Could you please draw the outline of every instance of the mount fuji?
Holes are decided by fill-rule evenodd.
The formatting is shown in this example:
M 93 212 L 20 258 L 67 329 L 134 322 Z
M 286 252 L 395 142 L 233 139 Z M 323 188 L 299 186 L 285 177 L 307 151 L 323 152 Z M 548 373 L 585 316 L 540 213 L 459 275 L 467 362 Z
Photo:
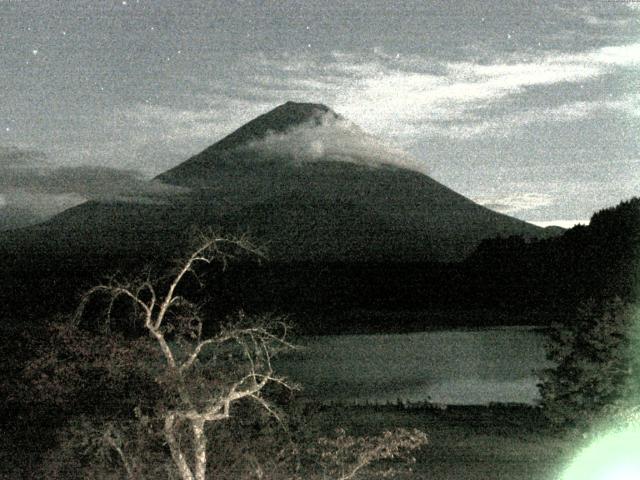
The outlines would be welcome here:
M 287 102 L 256 118 L 196 155 L 152 180 L 174 187 L 175 194 L 161 197 L 106 201 L 90 201 L 67 210 L 36 226 L 2 233 L 0 244 L 11 247 L 8 255 L 30 256 L 33 251 L 61 258 L 83 255 L 85 262 L 97 256 L 156 258 L 172 251 L 190 226 L 209 227 L 228 233 L 246 232 L 258 243 L 267 245 L 269 258 L 276 261 L 347 262 L 385 262 L 459 261 L 471 253 L 483 239 L 499 236 L 519 235 L 530 238 L 548 236 L 544 229 L 483 207 L 430 178 L 422 163 L 401 150 L 390 147 L 325 106 L 320 104 Z

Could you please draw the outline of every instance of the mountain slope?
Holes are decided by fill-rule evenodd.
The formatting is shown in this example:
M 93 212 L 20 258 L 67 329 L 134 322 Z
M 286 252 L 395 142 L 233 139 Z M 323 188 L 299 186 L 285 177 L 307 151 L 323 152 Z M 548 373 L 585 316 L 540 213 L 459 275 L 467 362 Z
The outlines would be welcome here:
M 463 259 L 484 238 L 500 235 L 546 236 L 540 228 L 484 208 L 444 186 L 419 171 L 420 164 L 403 152 L 389 148 L 323 105 L 288 102 L 254 120 L 197 155 L 157 178 L 162 182 L 194 188 L 200 205 L 211 207 L 209 211 L 223 211 L 224 225 L 247 228 L 259 237 L 270 241 L 275 258 L 326 260 L 381 260 L 390 259 L 406 261 L 442 260 L 447 261 Z

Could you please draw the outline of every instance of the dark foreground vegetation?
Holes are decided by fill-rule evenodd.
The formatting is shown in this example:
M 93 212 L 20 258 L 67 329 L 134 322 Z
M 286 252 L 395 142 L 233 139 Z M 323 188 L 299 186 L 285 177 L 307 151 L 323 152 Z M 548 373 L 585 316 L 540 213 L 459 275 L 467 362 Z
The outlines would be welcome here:
M 226 424 L 212 430 L 212 478 L 262 478 L 256 473 L 259 465 L 263 472 L 263 478 L 286 478 L 285 473 L 295 468 L 296 456 L 302 453 L 292 447 L 293 440 L 308 447 L 301 462 L 313 462 L 311 455 L 317 453 L 317 439 L 362 438 L 374 438 L 384 431 L 418 429 L 427 433 L 429 442 L 410 453 L 416 462 L 376 465 L 378 472 L 394 466 L 396 478 L 440 480 L 454 479 L 477 480 L 509 479 L 554 480 L 578 450 L 589 442 L 580 435 L 554 432 L 548 429 L 540 410 L 523 406 L 467 407 L 450 407 L 445 410 L 424 407 L 408 409 L 394 405 L 384 406 L 324 406 L 307 404 L 291 410 L 286 432 L 278 423 L 261 418 L 258 411 L 246 412 L 246 418 L 237 415 Z M 117 469 L 117 458 L 95 456 L 98 447 L 78 439 L 83 429 L 89 432 L 87 423 L 78 422 L 75 426 L 76 446 L 72 445 L 75 436 L 69 435 L 67 441 L 37 457 L 33 454 L 31 459 L 25 454 L 33 451 L 14 445 L 3 445 L 2 478 L 21 478 L 27 461 L 35 462 L 30 467 L 58 478 L 82 478 L 90 472 L 102 472 L 106 478 L 126 478 L 123 472 Z M 336 430 L 336 425 L 345 425 L 346 434 Z M 75 433 L 67 427 L 59 431 L 64 434 Z M 288 458 L 282 457 L 283 447 L 287 447 Z M 365 470 L 364 475 L 353 477 L 363 479 L 370 478 Z
M 640 230 L 640 199 L 635 199 L 594 215 L 591 226 L 572 229 L 559 238 L 534 242 L 506 239 L 487 242 L 463 264 L 435 267 L 434 273 L 419 273 L 419 267 L 399 266 L 383 279 L 382 267 L 323 266 L 317 277 L 311 267 L 267 266 L 256 262 L 254 247 L 241 241 L 228 250 L 216 242 L 198 245 L 164 276 L 161 268 L 141 271 L 133 262 L 126 269 L 137 273 L 90 281 L 96 263 L 89 262 L 84 275 L 65 277 L 64 270 L 11 279 L 5 270 L 2 356 L 0 472 L 3 478 L 178 478 L 185 480 L 211 478 L 301 479 L 396 478 L 554 478 L 593 425 L 637 405 L 640 392 L 638 293 Z M 365 309 L 375 308 L 383 332 L 385 313 L 402 309 L 405 320 L 385 330 L 421 328 L 413 312 L 438 311 L 443 320 L 455 304 L 458 312 L 481 311 L 489 321 L 497 305 L 507 323 L 513 310 L 525 319 L 531 310 L 553 327 L 548 353 L 557 366 L 542 377 L 542 407 L 452 407 L 442 410 L 431 408 L 317 406 L 301 403 L 295 388 L 271 369 L 270 359 L 282 348 L 291 348 L 287 327 L 278 316 L 249 313 L 283 309 L 288 304 L 295 318 L 325 318 L 321 332 L 361 331 L 373 325 Z M 84 296 L 68 294 L 78 284 L 84 285 Z M 51 315 L 55 305 L 63 306 L 61 315 Z M 220 271 L 220 264 L 231 260 L 229 269 Z M 314 331 L 303 323 L 300 332 Z M 334 318 L 350 322 L 348 329 Z
M 86 291 L 74 315 L 49 325 L 44 336 L 23 335 L 24 346 L 32 355 L 1 384 L 7 402 L 3 417 L 18 416 L 6 422 L 5 466 L 9 475 L 31 478 L 125 478 L 129 480 L 149 478 L 178 478 L 182 480 L 204 480 L 208 478 L 284 478 L 294 480 L 328 478 L 346 480 L 365 474 L 371 479 L 402 475 L 404 464 L 414 462 L 410 453 L 426 444 L 429 438 L 421 430 L 392 429 L 376 435 L 350 436 L 341 428 L 331 436 L 309 437 L 312 430 L 304 425 L 306 415 L 292 412 L 293 392 L 298 388 L 273 370 L 272 359 L 279 351 L 292 349 L 285 320 L 268 315 L 248 317 L 241 310 L 236 317 L 215 325 L 206 325 L 202 305 L 184 297 L 183 282 L 190 277 L 199 280 L 199 266 L 226 262 L 243 254 L 260 255 L 260 251 L 244 238 L 234 239 L 208 234 L 198 239 L 191 252 L 164 276 L 152 276 L 150 272 L 126 279 L 113 278 Z
M 329 407 L 316 416 L 318 422 L 327 425 L 347 422 L 354 433 L 359 434 L 391 427 L 418 428 L 428 433 L 430 442 L 417 453 L 412 478 L 425 479 L 458 479 L 473 480 L 512 479 L 545 480 L 555 479 L 569 459 L 585 440 L 578 435 L 555 432 L 550 428 L 540 409 L 523 406 L 496 405 L 492 406 L 450 406 L 445 409 L 423 407 L 407 408 L 400 406 L 362 406 L 345 408 Z
M 347 434 L 355 438 L 374 437 L 383 432 L 400 428 L 410 432 L 417 428 L 427 434 L 429 443 L 410 453 L 416 463 L 403 464 L 395 463 L 397 478 L 409 478 L 437 480 L 459 479 L 474 480 L 512 479 L 547 480 L 557 479 L 577 452 L 590 443 L 591 439 L 574 430 L 559 431 L 551 427 L 540 408 L 521 406 L 451 406 L 445 409 L 425 406 L 407 408 L 398 405 L 370 406 L 357 406 L 298 404 L 294 402 L 285 407 L 288 415 L 286 427 L 266 417 L 257 409 L 240 409 L 227 424 L 218 426 L 210 432 L 214 449 L 211 458 L 213 478 L 288 478 L 272 474 L 276 470 L 282 475 L 294 463 L 300 451 L 292 445 L 312 447 L 317 439 L 337 439 L 341 435 L 336 426 L 344 426 Z M 93 432 L 84 416 L 69 426 L 58 420 L 18 432 L 3 438 L 0 478 L 43 478 L 43 471 L 52 478 L 84 478 L 88 471 L 104 473 L 104 478 L 126 478 L 118 466 L 117 458 L 96 456 L 100 445 L 90 444 L 86 435 Z M 314 461 L 308 457 L 314 448 L 306 448 L 306 461 Z M 262 477 L 256 474 L 258 464 L 264 473 Z M 33 477 L 24 473 L 34 471 Z

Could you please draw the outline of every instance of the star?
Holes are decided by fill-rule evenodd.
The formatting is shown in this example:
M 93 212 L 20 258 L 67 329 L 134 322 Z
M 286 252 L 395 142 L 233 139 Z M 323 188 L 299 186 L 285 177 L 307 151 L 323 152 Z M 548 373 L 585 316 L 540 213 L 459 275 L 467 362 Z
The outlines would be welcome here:
M 38 54 L 38 50 L 37 49 L 33 49 L 32 52 L 33 55 L 37 55 Z

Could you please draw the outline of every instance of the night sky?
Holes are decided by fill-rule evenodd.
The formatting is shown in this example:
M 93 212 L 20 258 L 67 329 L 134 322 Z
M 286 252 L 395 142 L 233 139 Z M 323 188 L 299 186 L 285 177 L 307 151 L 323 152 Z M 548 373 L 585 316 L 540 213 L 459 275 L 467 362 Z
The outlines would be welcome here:
M 0 229 L 43 218 L 88 198 L 106 198 L 112 190 L 144 188 L 144 180 L 173 167 L 261 113 L 289 100 L 323 103 L 388 143 L 415 155 L 433 178 L 488 207 L 530 221 L 570 224 L 589 218 L 592 212 L 640 193 L 640 4 L 616 1 L 510 1 L 506 0 L 399 2 L 381 1 L 112 1 L 0 0 Z

